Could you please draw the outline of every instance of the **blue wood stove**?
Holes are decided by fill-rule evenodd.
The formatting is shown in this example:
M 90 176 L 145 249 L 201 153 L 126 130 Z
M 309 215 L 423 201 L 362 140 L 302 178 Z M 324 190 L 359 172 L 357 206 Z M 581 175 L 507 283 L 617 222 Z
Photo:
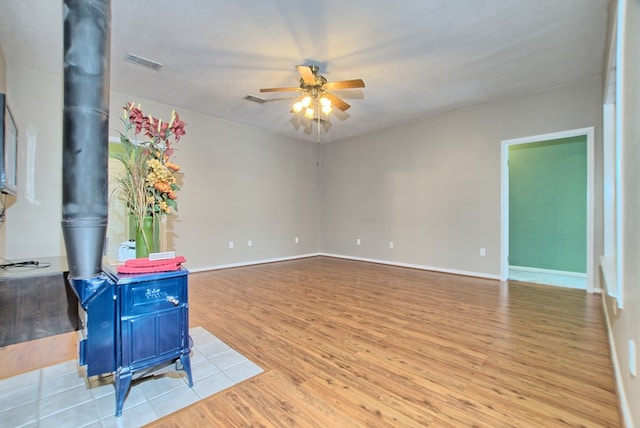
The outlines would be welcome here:
M 102 263 L 108 220 L 108 176 L 110 35 L 111 29 L 111 0 L 65 0 L 63 51 L 64 81 L 62 189 L 62 226 L 69 269 L 69 281 L 78 297 L 86 319 L 83 327 L 86 337 L 80 342 L 79 359 L 81 365 L 86 365 L 88 376 L 114 373 L 116 394 L 116 416 L 121 415 L 122 407 L 134 373 L 165 363 L 179 362 L 186 372 L 191 387 L 192 379 L 189 355 L 187 271 L 183 269 L 166 273 L 121 275 Z
M 105 265 L 101 274 L 89 279 L 69 279 L 85 312 L 82 330 L 85 336 L 79 343 L 79 364 L 87 366 L 87 376 L 114 373 L 116 396 L 116 416 L 120 416 L 133 374 L 158 366 L 175 362 L 177 367 L 183 369 L 188 377 L 189 386 L 193 386 L 190 362 L 190 347 L 188 309 L 188 271 L 182 268 L 178 271 L 147 274 L 118 274 L 111 266 Z

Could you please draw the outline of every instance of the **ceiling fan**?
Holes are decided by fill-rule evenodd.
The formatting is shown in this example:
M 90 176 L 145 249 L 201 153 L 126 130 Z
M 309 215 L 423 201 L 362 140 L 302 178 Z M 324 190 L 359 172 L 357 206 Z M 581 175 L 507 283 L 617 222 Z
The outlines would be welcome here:
M 315 118 L 314 105 L 320 105 L 324 113 L 328 114 L 331 110 L 332 105 L 342 111 L 348 110 L 351 106 L 342 99 L 328 91 L 357 88 L 361 88 L 365 87 L 363 79 L 356 79 L 330 82 L 323 76 L 318 74 L 319 68 L 317 65 L 297 65 L 296 68 L 301 77 L 299 87 L 261 88 L 260 93 L 271 92 L 291 92 L 296 91 L 301 92 L 301 96 L 292 107 L 292 112 L 298 113 L 304 110 L 306 117 Z

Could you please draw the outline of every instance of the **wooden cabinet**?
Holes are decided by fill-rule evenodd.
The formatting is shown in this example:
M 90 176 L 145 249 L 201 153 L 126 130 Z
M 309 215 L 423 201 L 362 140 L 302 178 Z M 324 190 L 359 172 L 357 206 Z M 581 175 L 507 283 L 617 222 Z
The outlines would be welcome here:
M 76 297 L 67 282 L 66 265 L 66 260 L 59 258 L 42 258 L 37 261 L 30 261 L 24 267 L 0 269 L 0 347 L 69 332 L 79 329 L 79 322 Z

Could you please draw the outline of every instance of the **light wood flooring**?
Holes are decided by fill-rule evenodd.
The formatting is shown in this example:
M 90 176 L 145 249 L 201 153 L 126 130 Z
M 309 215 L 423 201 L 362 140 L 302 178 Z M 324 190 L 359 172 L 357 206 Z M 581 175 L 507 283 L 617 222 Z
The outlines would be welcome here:
M 151 424 L 155 427 L 232 427 L 253 426 L 276 427 L 471 427 L 554 427 L 558 426 L 619 427 L 620 421 L 600 296 L 573 289 L 473 278 L 325 257 L 190 274 L 190 326 L 202 326 L 264 369 L 264 373 Z

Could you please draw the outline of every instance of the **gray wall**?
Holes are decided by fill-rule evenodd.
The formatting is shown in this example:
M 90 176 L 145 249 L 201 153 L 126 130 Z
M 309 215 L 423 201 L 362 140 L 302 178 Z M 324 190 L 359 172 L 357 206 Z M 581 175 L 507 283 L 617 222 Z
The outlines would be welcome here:
M 490 276 L 499 276 L 500 214 L 500 140 L 593 126 L 599 131 L 601 104 L 599 78 L 549 90 L 548 92 L 500 101 L 409 123 L 405 126 L 322 146 L 320 167 L 316 167 L 316 146 L 188 111 L 179 111 L 188 124 L 187 133 L 176 152 L 176 162 L 184 168 L 183 186 L 179 196 L 179 215 L 169 218 L 169 234 L 176 252 L 187 256 L 189 267 L 195 269 L 321 252 L 389 261 Z M 8 211 L 5 225 L 7 258 L 65 255 L 60 231 L 61 131 L 62 86 L 61 79 L 7 66 L 14 111 L 20 130 L 36 132 L 35 167 L 27 178 L 25 149 L 19 153 L 19 181 L 22 185 L 16 203 Z M 129 100 L 142 102 L 145 110 L 157 117 L 170 117 L 171 107 L 113 92 L 111 102 L 111 136 L 121 129 L 120 107 Z M 32 199 L 25 198 L 25 183 L 34 182 Z M 486 257 L 479 257 L 479 248 L 487 248 Z M 601 254 L 598 231 L 596 238 L 597 254 Z M 24 147 L 26 131 L 21 133 L 20 142 Z M 234 240 L 235 249 L 228 249 L 229 240 Z M 355 238 L 361 238 L 361 246 L 355 247 Z M 389 250 L 389 241 L 396 247 Z
M 17 69 L 8 63 L 7 68 L 7 77 L 8 91 L 11 95 L 12 111 L 18 127 L 18 164 L 17 169 L 18 191 L 15 203 L 6 210 L 6 220 L 4 226 L 6 237 L 6 258 L 13 259 L 64 255 L 61 227 L 62 147 L 62 79 L 23 69 Z M 29 135 L 32 142 L 31 155 L 28 146 Z M 33 192 L 27 196 L 27 190 L 31 185 Z
M 178 194 L 178 214 L 167 218 L 169 248 L 186 257 L 191 270 L 231 264 L 286 257 L 317 252 L 319 245 L 320 203 L 316 196 L 319 192 L 319 169 L 316 165 L 316 150 L 312 145 L 289 138 L 278 136 L 250 127 L 178 109 L 181 118 L 187 123 L 186 134 L 175 147 L 174 162 L 181 166 L 182 177 L 181 190 Z M 121 107 L 128 101 L 142 102 L 143 112 L 162 118 L 170 118 L 171 107 L 114 93 L 111 100 L 111 135 L 117 136 L 116 130 L 123 130 L 120 119 Z M 234 249 L 229 249 L 229 241 L 234 241 Z M 296 235 L 300 243 L 295 244 Z M 250 239 L 253 246 L 247 246 Z
M 596 163 L 601 164 L 601 80 L 597 76 L 590 80 L 552 89 L 542 93 L 494 102 L 410 123 L 405 126 L 323 146 L 322 168 L 322 251 L 326 253 L 435 268 L 441 270 L 495 277 L 500 275 L 501 140 L 595 126 L 596 130 Z M 596 231 L 596 251 L 593 256 L 594 266 L 601 251 L 601 230 Z M 597 210 L 596 225 L 600 222 L 601 210 Z M 486 248 L 486 256 L 480 256 L 480 248 Z M 598 188 L 596 203 L 598 207 L 601 192 Z M 361 239 L 361 246 L 356 246 L 356 239 Z M 395 248 L 388 248 L 391 240 Z
M 319 169 L 316 165 L 316 148 L 312 145 L 252 128 L 183 110 L 178 111 L 187 123 L 186 134 L 176 148 L 175 162 L 183 167 L 182 190 L 179 194 L 179 213 L 169 218 L 167 227 L 172 249 L 187 258 L 187 266 L 193 270 L 225 265 L 294 256 L 317 252 L 319 247 L 320 208 L 319 203 Z M 61 231 L 62 83 L 60 78 L 9 66 L 7 75 L 12 97 L 12 109 L 21 133 L 19 140 L 18 197 L 16 203 L 8 209 L 4 229 L 6 236 L 6 257 L 10 259 L 65 255 Z M 122 130 L 121 107 L 128 101 L 142 102 L 145 111 L 157 117 L 169 118 L 172 107 L 121 94 L 111 93 L 110 135 L 115 136 Z M 26 130 L 35 136 L 34 169 L 27 169 Z M 33 183 L 34 194 L 28 199 L 25 192 L 29 182 Z M 122 242 L 124 235 L 111 235 L 109 241 Z M 235 249 L 228 249 L 229 240 L 234 240 Z M 248 247 L 248 240 L 252 240 L 254 246 Z M 299 245 L 294 242 L 295 236 L 299 237 Z
M 6 63 L 4 57 L 4 55 L 1 48 L 0 49 L 0 92 L 5 93 L 6 93 Z
M 622 283 L 624 298 L 624 309 L 615 310 L 616 304 L 610 297 L 604 297 L 607 310 L 608 322 L 612 332 L 612 355 L 618 366 L 619 380 L 623 389 L 622 398 L 626 399 L 627 411 L 625 415 L 630 426 L 638 427 L 640 422 L 640 378 L 630 375 L 629 342 L 634 340 L 636 348 L 636 367 L 640 372 L 640 199 L 640 90 L 638 78 L 640 71 L 640 0 L 623 0 L 627 12 L 623 22 L 617 22 L 625 28 L 624 41 L 624 49 L 618 59 L 623 65 L 620 70 L 623 76 L 622 80 L 617 81 L 618 90 L 622 92 L 624 99 L 622 105 L 616 106 L 621 110 L 622 128 L 618 130 L 621 138 L 622 151 L 620 183 L 622 190 L 622 232 L 621 237 L 623 254 L 618 254 L 622 259 L 622 271 L 618 278 Z
M 601 100 L 599 78 L 533 95 L 495 102 L 413 122 L 405 126 L 322 146 L 320 168 L 316 166 L 316 146 L 188 111 L 179 111 L 188 124 L 175 159 L 183 168 L 184 179 L 179 198 L 180 213 L 168 222 L 174 249 L 188 258 L 190 267 L 201 268 L 319 252 L 360 257 L 491 276 L 499 276 L 500 214 L 500 140 L 594 126 L 599 136 Z M 61 98 L 61 79 L 8 66 L 14 113 L 21 132 L 20 141 L 24 149 L 27 129 L 36 134 L 35 169 L 27 171 L 25 149 L 19 153 L 19 197 L 8 211 L 5 225 L 7 257 L 14 258 L 64 255 L 60 230 Z M 112 115 L 110 126 L 115 137 L 120 128 L 119 108 L 132 97 L 113 93 L 111 102 Z M 154 116 L 169 117 L 172 107 L 136 99 Z M 25 186 L 30 181 L 35 184 L 31 199 L 24 198 Z M 599 232 L 595 235 L 597 253 L 601 254 Z M 485 258 L 478 255 L 481 247 L 487 250 Z M 234 240 L 235 249 L 228 249 L 229 240 Z M 595 152 L 601 151 L 598 137 Z

